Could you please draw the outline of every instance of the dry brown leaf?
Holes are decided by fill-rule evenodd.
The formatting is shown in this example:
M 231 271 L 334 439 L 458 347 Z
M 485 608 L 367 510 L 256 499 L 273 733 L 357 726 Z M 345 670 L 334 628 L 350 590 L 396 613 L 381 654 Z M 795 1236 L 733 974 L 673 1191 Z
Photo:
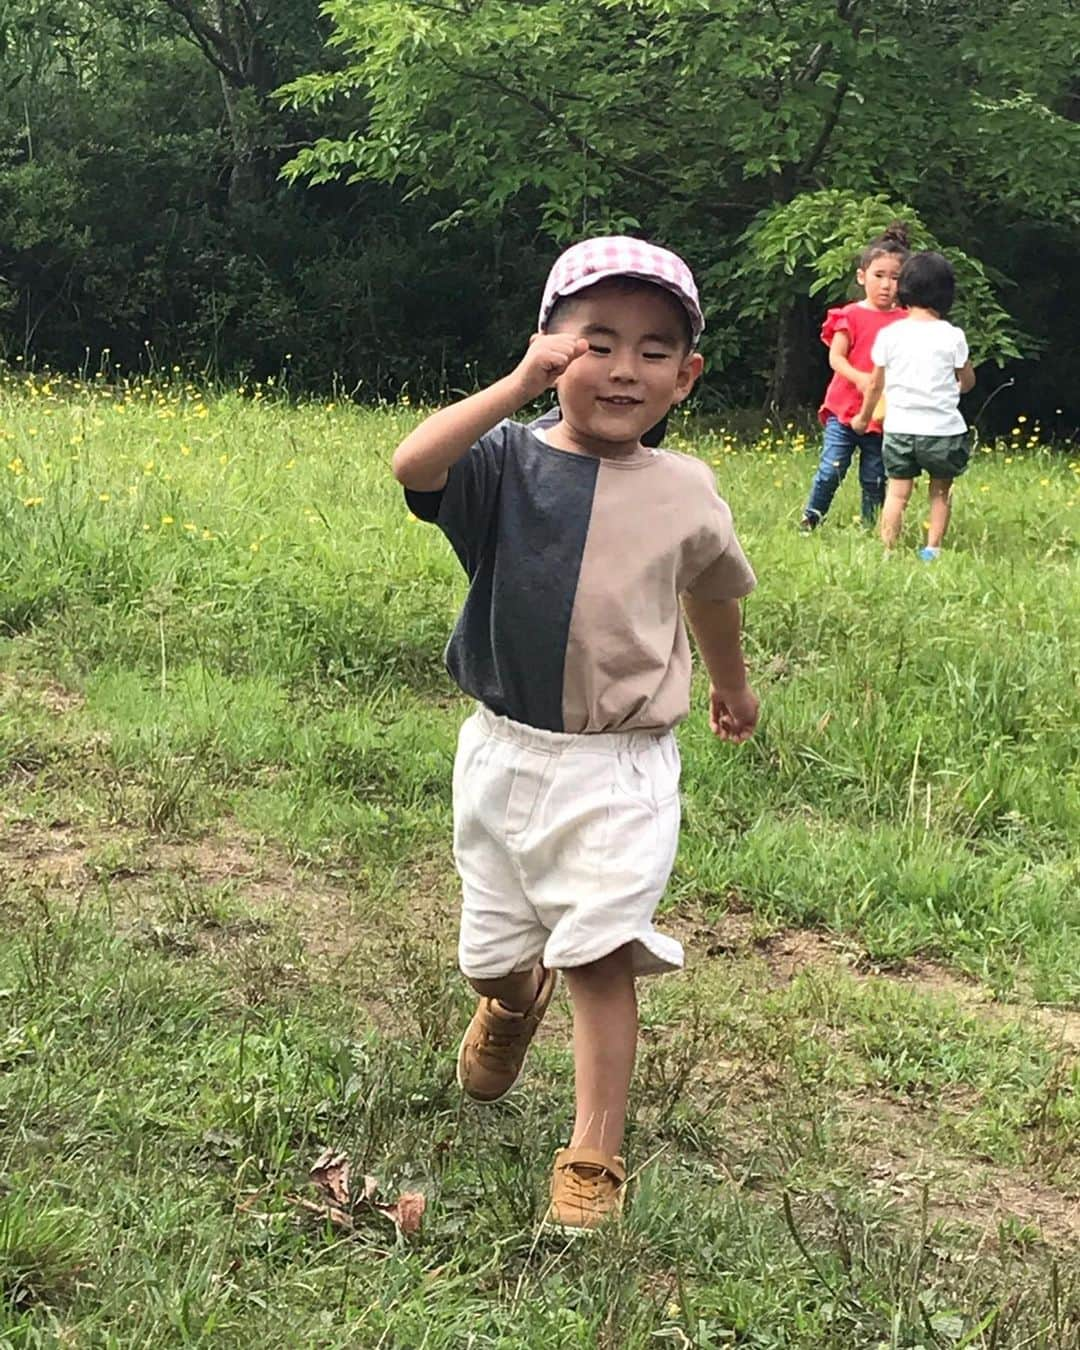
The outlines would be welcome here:
M 399 1195 L 398 1200 L 392 1205 L 379 1204 L 374 1206 L 393 1221 L 401 1233 L 408 1235 L 414 1233 L 419 1229 L 426 1206 L 426 1197 L 420 1192 L 406 1192 Z
M 347 1155 L 327 1148 L 313 1163 L 309 1175 L 316 1186 L 325 1193 L 333 1204 L 339 1207 L 348 1207 L 351 1203 L 349 1184 L 350 1172 L 350 1163 Z
M 354 1201 L 350 1189 L 350 1163 L 347 1154 L 328 1148 L 313 1163 L 309 1172 L 310 1179 L 322 1193 L 325 1200 L 319 1203 L 297 1196 L 289 1198 L 307 1211 L 328 1219 L 337 1226 L 352 1230 L 355 1226 L 350 1209 L 364 1203 L 391 1220 L 402 1234 L 408 1235 L 418 1231 L 426 1206 L 426 1197 L 420 1192 L 403 1192 L 393 1204 L 379 1202 L 376 1198 L 379 1188 L 377 1177 L 365 1174 L 362 1193 Z

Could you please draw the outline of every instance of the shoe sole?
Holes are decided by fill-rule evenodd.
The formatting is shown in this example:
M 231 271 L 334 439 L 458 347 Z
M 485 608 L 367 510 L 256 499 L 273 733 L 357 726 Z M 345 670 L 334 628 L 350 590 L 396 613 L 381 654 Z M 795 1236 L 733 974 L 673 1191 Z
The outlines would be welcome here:
M 610 1225 L 614 1220 L 610 1217 L 601 1224 L 588 1227 L 563 1224 L 546 1218 L 541 1225 L 541 1231 L 545 1234 L 558 1236 L 568 1240 L 591 1239 L 597 1237 L 601 1229 Z
M 619 1223 L 624 1218 L 624 1210 L 621 1208 L 606 1215 L 600 1223 L 589 1226 L 570 1225 L 545 1217 L 541 1223 L 541 1233 L 558 1235 L 567 1239 L 596 1238 L 601 1232 Z

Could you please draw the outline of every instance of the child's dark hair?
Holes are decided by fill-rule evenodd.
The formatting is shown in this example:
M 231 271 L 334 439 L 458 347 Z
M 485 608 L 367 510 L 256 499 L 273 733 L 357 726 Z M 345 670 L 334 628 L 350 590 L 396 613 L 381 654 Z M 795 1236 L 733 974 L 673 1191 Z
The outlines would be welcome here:
M 882 234 L 871 241 L 861 252 L 858 267 L 864 271 L 877 257 L 888 254 L 895 255 L 905 262 L 909 255 L 910 249 L 908 230 L 905 221 L 895 220 L 888 224 Z
M 643 278 L 618 274 L 596 283 L 609 285 L 621 294 L 630 294 L 644 292 L 657 292 L 668 299 L 679 316 L 681 338 L 687 353 L 694 349 L 693 331 L 686 309 L 676 296 L 666 288 Z M 549 332 L 556 331 L 557 325 L 565 321 L 577 302 L 591 290 L 591 286 L 566 296 L 560 296 L 555 302 L 545 323 L 545 329 Z
M 953 267 L 942 254 L 932 251 L 923 251 L 911 255 L 901 269 L 898 284 L 899 303 L 905 307 L 913 306 L 933 310 L 941 317 L 945 317 L 952 307 L 955 294 L 955 275 Z

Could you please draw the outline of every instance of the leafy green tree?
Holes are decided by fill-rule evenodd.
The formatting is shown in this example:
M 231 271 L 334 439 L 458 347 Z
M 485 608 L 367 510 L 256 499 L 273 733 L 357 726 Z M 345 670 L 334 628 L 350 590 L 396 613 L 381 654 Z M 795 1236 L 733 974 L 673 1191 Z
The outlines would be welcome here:
M 969 279 L 981 278 L 977 295 L 988 356 L 1011 355 L 1017 339 L 976 262 L 979 213 L 989 208 L 1074 228 L 1080 220 L 1080 130 L 1064 106 L 1080 50 L 1080 14 L 1073 0 L 1045 0 L 1034 16 L 1027 0 L 991 0 L 977 7 L 932 0 L 604 0 L 589 6 L 556 0 L 329 0 L 334 47 L 347 58 L 339 68 L 301 77 L 282 91 L 288 105 L 318 110 L 359 90 L 369 103 L 366 118 L 347 136 L 325 136 L 296 155 L 286 172 L 318 184 L 339 176 L 396 183 L 413 193 L 453 193 L 458 205 L 446 219 L 505 219 L 524 203 L 538 202 L 544 229 L 558 242 L 593 229 L 642 229 L 686 251 L 705 270 L 715 353 L 729 357 L 745 347 L 746 315 L 758 316 L 757 351 L 773 353 L 768 394 L 781 405 L 805 400 L 810 311 L 804 284 L 809 253 L 864 238 L 821 216 L 822 191 L 840 192 L 838 211 L 868 199 L 882 209 L 871 234 L 886 222 L 884 197 L 964 255 Z M 869 225 L 866 211 L 846 217 Z
M 319 29 L 317 0 L 288 4 L 278 0 L 157 0 L 161 9 L 177 19 L 180 33 L 193 43 L 218 76 L 231 144 L 228 202 L 235 207 L 260 203 L 269 196 L 276 169 L 274 150 L 280 140 L 279 121 L 268 95 L 305 56 L 310 58 Z

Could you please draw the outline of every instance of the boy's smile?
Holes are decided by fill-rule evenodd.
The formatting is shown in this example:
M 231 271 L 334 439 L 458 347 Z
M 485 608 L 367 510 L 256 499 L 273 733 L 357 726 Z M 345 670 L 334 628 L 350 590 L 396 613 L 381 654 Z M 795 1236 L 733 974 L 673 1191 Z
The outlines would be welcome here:
M 588 351 L 572 362 L 556 384 L 562 415 L 562 421 L 548 433 L 549 442 L 557 448 L 614 458 L 637 452 L 641 435 L 688 395 L 704 364 L 699 354 L 687 350 L 686 325 L 679 300 L 659 287 L 645 284 L 630 287 L 620 278 L 601 282 L 576 296 L 557 330 L 574 333 L 589 342 Z

